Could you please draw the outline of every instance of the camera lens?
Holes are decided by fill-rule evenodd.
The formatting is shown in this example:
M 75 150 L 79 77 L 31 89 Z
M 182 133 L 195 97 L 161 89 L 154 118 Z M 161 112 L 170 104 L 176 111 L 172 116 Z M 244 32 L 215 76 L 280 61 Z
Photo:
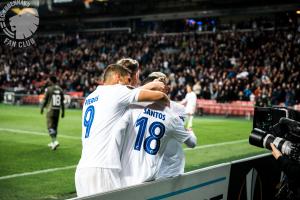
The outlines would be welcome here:
M 279 137 L 275 137 L 274 135 L 270 134 L 268 134 L 264 131 L 260 129 L 256 128 L 252 130 L 252 131 L 249 138 L 249 143 L 252 145 L 263 148 L 268 148 L 266 149 L 272 150 L 270 144 L 273 143 L 277 149 L 281 152 L 286 155 L 289 155 L 291 151 L 292 142 L 291 144 L 291 142 Z
M 254 128 L 251 133 L 249 139 L 249 143 L 252 145 L 259 147 L 264 148 L 263 142 L 266 135 L 266 132 L 261 130 L 262 129 Z
M 282 153 L 286 155 L 289 155 L 291 151 L 291 142 L 279 137 L 274 137 L 273 135 L 269 134 L 267 134 L 263 141 L 263 146 L 268 149 L 271 150 L 273 150 L 272 149 L 270 145 L 272 142 L 278 150 Z
M 272 150 L 271 145 L 270 147 L 271 142 L 272 144 L 273 142 L 276 147 L 278 146 L 277 144 L 281 141 L 276 141 L 278 142 L 274 143 L 275 139 L 275 137 L 273 135 L 269 134 L 267 134 L 263 141 L 263 147 L 268 148 L 266 149 Z

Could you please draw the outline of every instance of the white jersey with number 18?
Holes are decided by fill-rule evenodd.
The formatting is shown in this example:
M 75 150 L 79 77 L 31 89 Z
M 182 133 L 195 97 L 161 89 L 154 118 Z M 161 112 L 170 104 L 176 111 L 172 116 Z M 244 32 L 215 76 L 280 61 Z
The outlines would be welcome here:
M 171 111 L 168 107 L 159 109 L 159 105 L 155 104 L 152 104 L 147 106 L 139 105 L 131 105 L 126 113 L 118 125 L 118 127 L 123 137 L 118 143 L 121 147 L 121 159 L 122 169 L 120 175 L 122 186 L 127 186 L 141 183 L 146 181 L 150 181 L 155 179 L 158 173 L 163 158 L 167 143 L 172 137 L 181 143 L 182 143 L 190 137 L 189 133 L 182 127 L 178 125 L 181 124 L 181 119 Z

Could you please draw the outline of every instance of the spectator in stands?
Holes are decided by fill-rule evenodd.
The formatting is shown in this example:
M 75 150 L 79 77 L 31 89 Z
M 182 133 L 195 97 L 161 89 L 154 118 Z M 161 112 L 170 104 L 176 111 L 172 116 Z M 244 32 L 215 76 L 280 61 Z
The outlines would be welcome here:
M 243 92 L 243 100 L 245 100 L 249 101 L 250 100 L 250 96 L 252 93 L 251 88 L 250 90 L 250 85 L 248 84 L 247 83 L 246 87 Z
M 4 89 L 22 89 L 29 94 L 41 94 L 48 73 L 53 73 L 58 77 L 59 83 L 65 91 L 83 91 L 86 97 L 98 84 L 100 76 L 108 62 L 115 62 L 122 57 L 131 57 L 137 59 L 142 65 L 140 76 L 145 77 L 152 71 L 161 71 L 167 73 L 170 79 L 171 97 L 175 100 L 182 100 L 185 95 L 184 88 L 186 84 L 195 85 L 198 98 L 213 99 L 223 102 L 227 102 L 240 99 L 248 101 L 251 93 L 259 100 L 263 96 L 261 92 L 266 86 L 267 96 L 272 96 L 272 104 L 284 103 L 290 106 L 300 102 L 299 87 L 296 83 L 300 78 L 300 71 L 299 62 L 300 58 L 299 47 L 300 35 L 293 33 L 297 30 L 287 30 L 259 31 L 255 30 L 248 32 L 234 32 L 210 34 L 166 35 L 145 36 L 141 34 L 127 34 L 123 33 L 103 34 L 96 33 L 80 35 L 46 36 L 36 38 L 39 44 L 37 48 L 31 47 L 25 50 L 0 47 L 0 87 Z M 243 96 L 238 95 L 242 90 Z
M 195 93 L 198 99 L 199 97 L 200 99 L 201 89 L 200 81 L 197 81 L 193 86 L 193 90 Z

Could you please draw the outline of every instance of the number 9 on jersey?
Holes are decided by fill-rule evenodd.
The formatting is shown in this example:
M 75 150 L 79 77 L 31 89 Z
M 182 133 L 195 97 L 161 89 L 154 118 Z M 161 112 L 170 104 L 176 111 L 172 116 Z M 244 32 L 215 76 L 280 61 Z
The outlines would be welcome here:
M 94 119 L 95 109 L 93 105 L 90 106 L 86 109 L 83 121 L 84 121 L 84 125 L 86 129 L 85 136 L 85 138 L 88 138 L 89 136 L 91 127 Z

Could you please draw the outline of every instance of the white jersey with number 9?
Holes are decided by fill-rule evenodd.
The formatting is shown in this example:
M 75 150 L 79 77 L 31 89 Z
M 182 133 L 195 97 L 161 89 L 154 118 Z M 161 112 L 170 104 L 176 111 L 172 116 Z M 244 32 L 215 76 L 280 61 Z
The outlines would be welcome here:
M 119 169 L 121 168 L 119 159 L 116 159 L 119 155 L 118 149 L 113 146 L 114 139 L 111 131 L 125 112 L 129 104 L 137 101 L 139 89 L 132 90 L 122 85 L 109 85 L 105 86 L 98 86 L 96 90 L 87 97 L 83 105 L 82 122 L 82 155 L 77 168 L 96 167 Z

